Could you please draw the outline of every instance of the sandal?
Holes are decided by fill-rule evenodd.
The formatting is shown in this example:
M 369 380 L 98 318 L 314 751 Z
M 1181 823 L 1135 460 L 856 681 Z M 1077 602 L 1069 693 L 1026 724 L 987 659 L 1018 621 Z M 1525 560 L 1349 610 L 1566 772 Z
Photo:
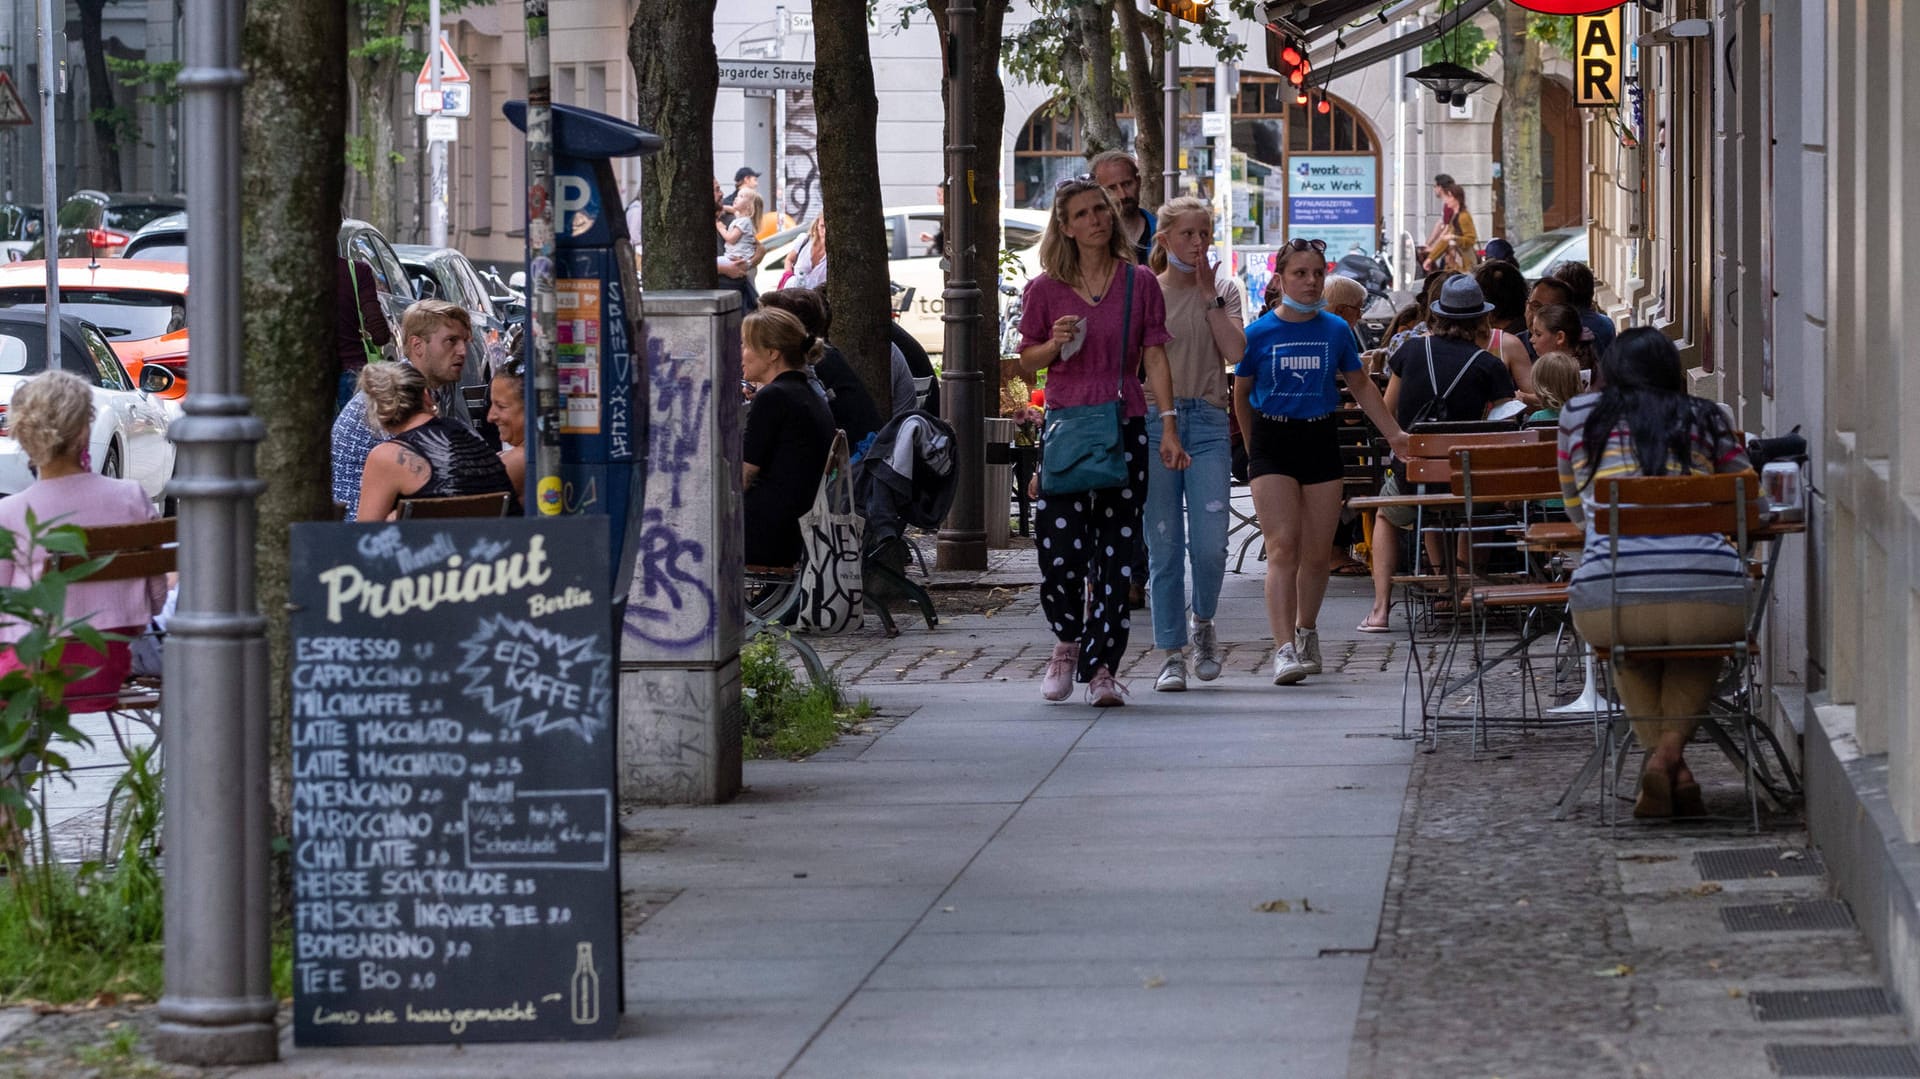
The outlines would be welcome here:
M 1356 559 L 1350 559 L 1332 568 L 1331 575 L 1341 577 L 1370 577 L 1371 571 L 1367 564 Z
M 1672 793 L 1673 816 L 1685 818 L 1703 817 L 1708 815 L 1701 788 L 1697 782 L 1686 782 L 1673 785 Z
M 1357 631 L 1362 633 L 1383 634 L 1394 632 L 1389 624 L 1377 625 L 1364 621 L 1356 627 Z
M 1639 792 L 1633 811 L 1633 817 L 1642 819 L 1667 818 L 1674 816 L 1674 792 L 1669 774 L 1663 769 L 1654 768 L 1642 773 Z

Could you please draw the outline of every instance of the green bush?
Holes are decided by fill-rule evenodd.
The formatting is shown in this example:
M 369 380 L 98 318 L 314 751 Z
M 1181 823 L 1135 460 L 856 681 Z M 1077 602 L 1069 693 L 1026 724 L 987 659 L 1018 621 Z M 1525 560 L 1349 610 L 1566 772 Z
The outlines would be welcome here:
M 20 667 L 0 678 L 0 862 L 5 864 L 9 886 L 0 891 L 0 999 L 89 1000 L 103 994 L 156 996 L 161 988 L 161 939 L 164 917 L 159 870 L 161 786 L 154 746 L 131 751 L 126 770 L 109 795 L 109 825 L 100 860 L 72 867 L 55 859 L 50 828 L 29 794 L 37 784 L 71 781 L 68 747 L 91 747 L 91 740 L 72 726 L 64 695 L 69 684 L 83 673 L 61 663 L 68 640 L 77 640 L 104 652 L 108 639 L 84 623 L 65 619 L 66 589 L 106 564 L 97 558 L 66 569 L 49 568 L 29 586 L 0 588 L 0 617 L 25 629 L 11 647 Z M 49 527 L 28 514 L 24 553 L 83 554 L 83 532 L 71 526 Z M 14 558 L 20 537 L 0 529 L 0 558 Z
M 851 720 L 872 714 L 871 706 L 864 699 L 848 707 L 836 682 L 818 685 L 798 677 L 786 663 L 774 637 L 762 635 L 748 643 L 741 651 L 742 691 L 744 713 L 743 752 L 749 758 L 797 758 L 810 755 L 831 744 Z

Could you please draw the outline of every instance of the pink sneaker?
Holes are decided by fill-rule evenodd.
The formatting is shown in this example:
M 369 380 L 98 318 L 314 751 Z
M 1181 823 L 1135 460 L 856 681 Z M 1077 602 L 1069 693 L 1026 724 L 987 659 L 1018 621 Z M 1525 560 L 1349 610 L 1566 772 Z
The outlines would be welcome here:
M 1095 707 L 1116 707 L 1125 705 L 1125 696 L 1130 692 L 1125 685 L 1117 681 L 1108 669 L 1103 666 L 1096 671 L 1088 686 L 1087 692 L 1088 702 Z
M 1064 701 L 1071 695 L 1077 661 L 1080 649 L 1077 642 L 1060 642 L 1055 645 L 1044 675 L 1041 688 L 1044 699 L 1055 702 Z

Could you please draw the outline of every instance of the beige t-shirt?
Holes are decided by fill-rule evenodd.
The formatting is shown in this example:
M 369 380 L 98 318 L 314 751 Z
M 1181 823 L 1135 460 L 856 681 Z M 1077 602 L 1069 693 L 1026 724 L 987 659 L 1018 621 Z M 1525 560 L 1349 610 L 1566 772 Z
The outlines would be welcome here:
M 1165 327 L 1173 338 L 1164 346 L 1169 359 L 1175 399 L 1200 398 L 1222 409 L 1230 406 L 1226 362 L 1217 349 L 1207 320 L 1212 298 L 1193 287 L 1171 268 L 1159 276 L 1166 307 Z M 1217 283 L 1219 296 L 1226 300 L 1225 312 L 1237 329 L 1245 330 L 1244 301 L 1238 282 L 1231 278 Z M 1149 382 L 1146 392 L 1150 406 L 1158 410 Z

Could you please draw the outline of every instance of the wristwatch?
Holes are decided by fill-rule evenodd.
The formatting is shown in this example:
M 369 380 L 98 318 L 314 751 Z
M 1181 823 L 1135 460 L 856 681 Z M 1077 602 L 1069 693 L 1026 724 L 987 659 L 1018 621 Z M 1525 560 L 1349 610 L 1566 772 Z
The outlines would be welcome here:
M 1212 306 L 1216 309 L 1224 309 L 1227 305 L 1226 297 L 1217 295 L 1214 299 Z

